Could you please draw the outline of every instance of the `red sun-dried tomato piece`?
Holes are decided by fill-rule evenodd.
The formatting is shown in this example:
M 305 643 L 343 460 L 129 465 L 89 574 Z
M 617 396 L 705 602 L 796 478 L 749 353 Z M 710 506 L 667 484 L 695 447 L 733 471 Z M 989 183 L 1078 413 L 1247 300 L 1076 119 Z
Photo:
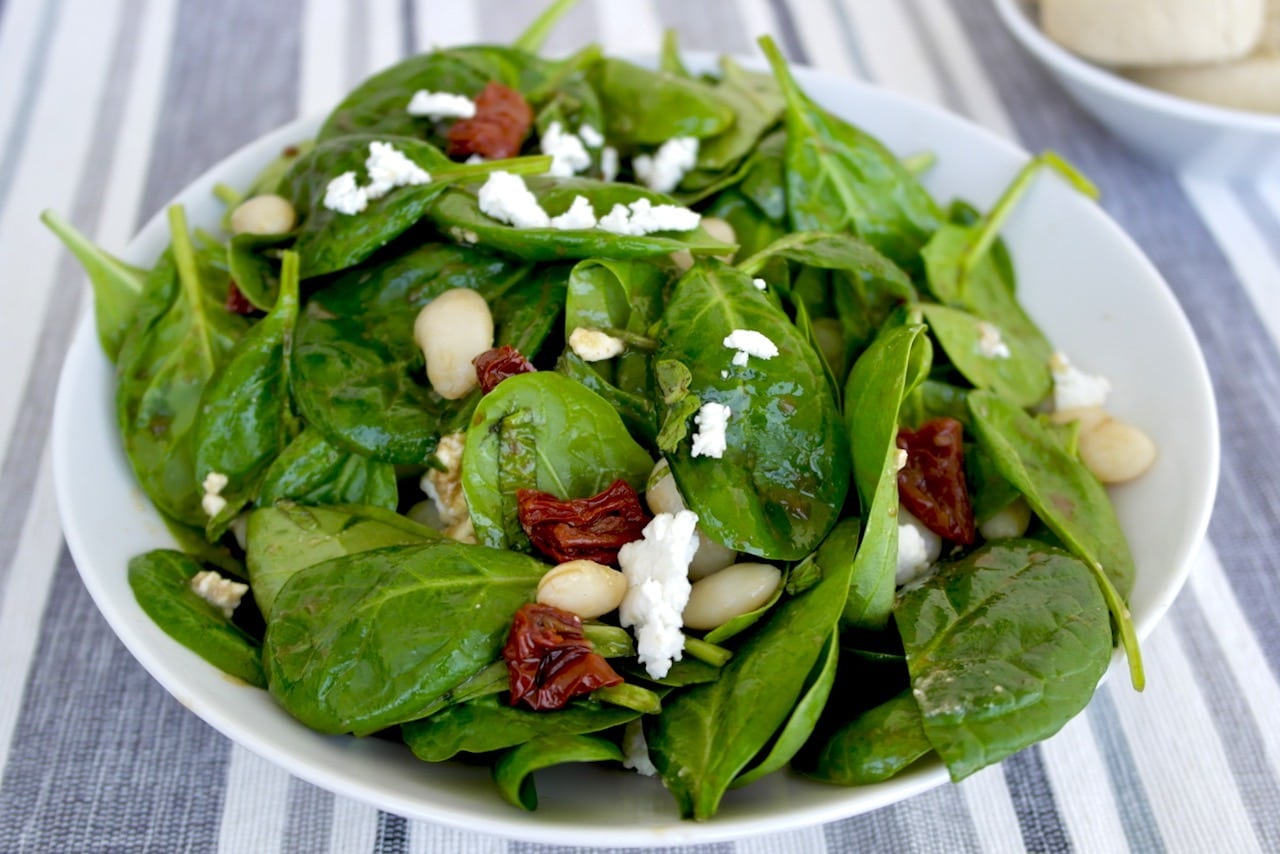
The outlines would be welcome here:
M 229 284 L 225 305 L 228 311 L 242 315 L 251 315 L 257 311 L 256 307 L 246 298 L 233 279 Z
M 487 159 L 502 159 L 517 156 L 533 122 L 533 111 L 520 93 L 496 81 L 490 81 L 475 100 L 476 113 L 472 118 L 456 121 L 447 132 L 447 154 L 454 158 L 464 158 L 477 153 Z
M 901 503 L 927 527 L 946 540 L 966 545 L 973 544 L 975 537 L 975 522 L 964 470 L 962 424 L 953 418 L 941 417 L 926 422 L 916 431 L 900 428 L 896 445 L 907 452 L 907 463 L 898 473 L 899 496 Z
M 519 350 L 509 344 L 483 352 L 473 360 L 478 381 L 483 393 L 487 394 L 502 381 L 509 377 L 528 372 L 536 372 L 536 368 Z
M 508 668 L 511 706 L 523 702 L 536 711 L 562 709 L 572 697 L 590 693 L 598 688 L 620 684 L 623 680 L 585 638 L 580 618 L 572 613 L 547 605 L 531 603 L 521 607 L 516 613 L 502 654 Z
M 529 489 L 517 490 L 518 515 L 521 526 L 539 551 L 558 562 L 580 559 L 592 560 L 607 565 L 616 565 L 618 550 L 625 544 L 641 538 L 643 529 L 651 518 L 641 504 L 637 492 L 620 478 L 595 496 L 561 501 L 552 494 Z

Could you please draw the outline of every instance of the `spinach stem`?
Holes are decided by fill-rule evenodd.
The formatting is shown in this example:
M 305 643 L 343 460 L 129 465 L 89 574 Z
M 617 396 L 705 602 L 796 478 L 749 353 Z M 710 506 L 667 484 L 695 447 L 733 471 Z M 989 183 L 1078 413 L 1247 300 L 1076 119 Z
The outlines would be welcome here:
M 184 208 L 180 205 L 171 205 L 167 212 L 171 235 L 171 247 L 179 279 L 179 284 L 194 320 L 192 329 L 196 330 L 201 354 L 209 373 L 213 371 L 215 364 L 211 343 L 207 334 L 207 321 L 205 316 L 202 289 L 194 248 L 188 231 Z
M 219 182 L 214 185 L 213 190 L 214 196 L 222 202 L 229 209 L 238 205 L 244 199 L 244 195 L 226 183 Z
M 930 170 L 936 164 L 937 158 L 936 153 L 932 151 L 924 151 L 901 158 L 902 165 L 915 177 L 919 177 Z
M 617 685 L 599 688 L 592 692 L 590 696 L 598 701 L 634 710 L 646 714 L 659 714 L 662 710 L 660 697 L 654 692 L 636 684 L 626 682 Z
M 552 157 L 545 155 L 536 155 L 503 160 L 469 164 L 458 164 L 451 168 L 437 172 L 433 175 L 433 179 L 438 181 L 463 180 L 486 176 L 497 171 L 503 171 L 513 174 L 543 174 L 551 167 Z
M 513 42 L 513 46 L 517 49 L 536 54 L 540 51 L 551 31 L 563 16 L 576 4 L 578 0 L 554 0 Z
M 732 656 L 732 652 L 724 647 L 710 643 L 704 640 L 686 635 L 684 649 L 694 658 L 717 667 L 723 667 Z

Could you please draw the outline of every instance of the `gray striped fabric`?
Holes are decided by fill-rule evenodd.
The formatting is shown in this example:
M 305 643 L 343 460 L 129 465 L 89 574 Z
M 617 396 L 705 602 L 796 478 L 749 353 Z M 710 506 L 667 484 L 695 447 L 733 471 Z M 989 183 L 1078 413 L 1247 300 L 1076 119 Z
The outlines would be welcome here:
M 99 616 L 75 573 L 57 529 L 47 445 L 55 381 L 85 289 L 76 265 L 35 222 L 40 208 L 56 208 L 107 246 L 119 246 L 174 192 L 231 150 L 297 115 L 321 111 L 366 74 L 429 45 L 512 38 L 537 5 L 519 0 L 233 0 L 1 0 L 0 10 L 0 279 L 0 546 L 0 851 L 197 851 L 560 852 L 566 849 L 509 841 L 389 815 L 305 784 L 225 740 L 164 692 L 131 658 Z M 678 27 L 688 48 L 744 54 L 757 33 L 770 31 L 792 59 L 930 100 L 1036 149 L 1059 149 L 1105 189 L 1104 205 L 1160 267 L 1190 317 L 1211 369 L 1222 417 L 1223 458 L 1218 505 L 1187 589 L 1146 645 L 1151 687 L 1142 695 L 1111 684 L 1058 736 L 970 779 L 865 815 L 802 831 L 680 850 L 702 852 L 985 851 L 1280 851 L 1280 460 L 1280 186 L 1226 185 L 1153 167 L 1124 149 L 1070 102 L 1011 42 L 984 0 L 583 0 L 552 37 L 550 50 L 567 50 L 595 39 L 614 52 L 654 52 L 665 27 Z

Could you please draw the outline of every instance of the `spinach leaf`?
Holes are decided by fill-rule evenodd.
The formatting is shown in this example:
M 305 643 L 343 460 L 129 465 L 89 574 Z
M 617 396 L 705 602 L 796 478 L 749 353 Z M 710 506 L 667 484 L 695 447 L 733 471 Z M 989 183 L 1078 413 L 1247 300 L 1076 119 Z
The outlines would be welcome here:
M 532 811 L 537 808 L 537 796 L 532 773 L 540 769 L 571 762 L 622 761 L 622 752 L 614 742 L 590 736 L 555 735 L 540 737 L 524 744 L 501 757 L 493 768 L 494 779 L 504 799 L 516 806 Z
M 396 508 L 398 499 L 395 466 L 335 447 L 328 442 L 320 432 L 312 428 L 306 428 L 291 441 L 268 467 L 262 478 L 256 501 L 262 507 L 284 500 L 291 500 L 304 504 L 354 504 L 381 507 L 392 511 Z
M 844 561 L 824 573 L 821 581 L 802 594 L 783 601 L 760 629 L 751 635 L 723 668 L 717 682 L 697 685 L 667 699 L 649 734 L 650 753 L 665 784 L 677 801 L 682 817 L 704 820 L 714 815 L 726 790 L 791 715 L 812 671 L 828 646 L 845 601 L 851 563 Z
M 691 374 L 690 390 L 704 405 L 711 401 L 730 407 L 726 449 L 721 458 L 694 457 L 684 441 L 668 458 L 681 493 L 706 535 L 729 548 L 772 559 L 796 560 L 812 551 L 835 523 L 848 488 L 848 443 L 840 428 L 839 412 L 818 354 L 772 299 L 756 289 L 748 276 L 717 261 L 699 262 L 680 279 L 662 317 L 656 365 L 666 361 L 685 365 Z M 783 358 L 751 358 L 744 367 L 730 364 L 735 352 L 722 343 L 735 330 L 756 330 L 775 344 Z M 660 412 L 684 413 L 680 401 L 662 402 Z
M 572 380 L 552 372 L 536 372 L 509 377 L 483 397 L 471 420 L 462 467 L 462 484 L 479 541 L 495 548 L 529 549 L 528 541 L 516 517 L 516 489 L 535 488 L 565 500 L 595 495 L 620 477 L 641 493 L 653 462 L 648 453 L 631 438 L 617 413 L 606 401 Z
M 255 600 L 264 617 L 270 619 L 277 594 L 287 581 L 300 570 L 336 557 L 355 554 L 394 545 L 412 545 L 439 541 L 442 535 L 392 511 L 377 507 L 343 505 L 305 507 L 286 501 L 274 506 L 258 508 L 249 515 L 246 559 Z
M 299 570 L 281 589 L 274 602 L 263 649 L 270 691 L 294 717 L 320 732 L 366 734 L 419 717 L 422 708 L 497 658 L 515 611 L 533 598 L 538 580 L 547 567 L 539 561 L 511 552 L 452 542 L 437 542 L 418 545 L 388 547 L 337 558 Z
M 96 326 L 100 344 L 110 360 L 116 360 L 126 334 L 133 322 L 139 299 L 143 291 L 148 272 L 124 262 L 101 249 L 62 217 L 50 210 L 41 212 L 41 220 L 75 256 L 89 277 L 93 291 Z
M 540 296 L 547 288 L 543 279 L 531 278 L 529 267 L 474 250 L 445 244 L 427 244 L 337 277 L 324 291 L 314 294 L 298 320 L 293 359 L 293 392 L 306 421 L 337 446 L 384 462 L 420 464 L 428 457 L 446 426 L 465 421 L 478 395 L 451 402 L 440 397 L 426 383 L 421 352 L 411 333 L 418 310 L 437 296 L 451 288 L 471 288 L 484 296 L 495 310 L 498 298 L 514 289 Z M 510 343 L 538 325 L 512 327 L 499 309 L 494 311 L 499 343 Z M 523 353 L 531 357 L 536 353 L 538 341 L 524 341 Z
M 1110 659 L 1111 633 L 1106 604 L 1087 566 L 1064 551 L 1032 541 L 1010 539 L 984 545 L 960 560 L 949 562 L 921 586 L 903 593 L 895 612 L 911 676 L 911 692 L 921 710 L 924 732 L 956 781 L 1054 733 L 1086 706 Z
M 976 388 L 987 389 L 1021 406 L 1032 406 L 1044 398 L 1052 388 L 1052 381 L 1048 365 L 1052 350 L 1047 341 L 1034 326 L 1029 327 L 1035 334 L 1025 335 L 1027 327 L 1019 322 L 1007 334 L 991 321 L 963 310 L 942 305 L 923 303 L 918 306 L 934 336 L 954 367 Z M 994 328 L 1007 349 L 1005 354 L 990 354 L 983 343 L 992 333 Z
M 912 325 L 886 329 L 854 365 L 847 382 L 845 416 L 852 451 L 853 475 L 863 511 L 864 530 L 854 563 L 851 586 L 841 624 L 876 630 L 886 625 L 893 603 L 898 541 L 898 491 L 896 458 L 899 412 L 903 398 L 927 371 L 930 348 L 922 326 Z
M 1140 649 L 1124 599 L 1132 589 L 1134 570 L 1132 555 L 1104 488 L 1075 457 L 1071 456 L 1045 427 L 1018 407 L 988 392 L 974 391 L 967 397 L 976 438 L 1000 475 L 1021 492 L 1037 516 L 1092 570 L 1113 617 L 1129 662 L 1131 679 L 1137 690 L 1144 685 Z
M 740 182 L 737 187 L 738 191 L 755 205 L 770 220 L 780 225 L 785 224 L 788 219 L 786 178 L 786 157 L 787 135 L 785 130 L 777 130 L 764 137 L 753 154 Z
M 605 400 L 617 411 L 631 436 L 647 448 L 656 447 L 658 429 L 656 411 L 652 398 L 647 394 L 627 392 L 602 377 L 601 373 L 593 363 L 588 363 L 570 350 L 566 350 L 557 361 L 555 368 L 557 372 L 579 383 Z
M 757 205 L 738 190 L 730 189 L 719 193 L 704 211 L 705 215 L 724 219 L 734 230 L 735 238 L 739 246 L 733 260 L 750 256 L 784 235 L 785 231 L 782 225 L 766 216 Z
M 478 195 L 480 185 L 455 185 L 439 197 L 426 213 L 441 231 L 455 238 L 462 234 L 465 241 L 531 261 L 598 258 L 643 258 L 664 255 L 683 249 L 698 254 L 721 254 L 732 251 L 734 247 L 716 240 L 701 227 L 686 232 L 670 231 L 639 235 L 621 235 L 598 229 L 517 228 L 490 217 L 480 210 Z M 618 204 L 625 206 L 642 199 L 649 200 L 653 205 L 676 204 L 671 197 L 631 184 L 598 181 L 583 177 L 565 178 L 538 176 L 527 179 L 526 184 L 546 212 L 553 217 L 566 212 L 576 197 L 581 195 L 589 201 L 597 217 L 604 217 Z
M 252 500 L 267 469 L 290 441 L 296 428 L 289 392 L 288 368 L 299 301 L 299 258 L 294 252 L 284 252 L 280 291 L 275 307 L 235 344 L 224 365 L 203 392 L 195 435 L 195 477 L 203 483 L 207 477 L 221 475 L 227 482 L 218 494 L 222 507 L 209 514 L 205 532 L 210 540 L 218 539 L 244 506 Z
M 431 717 L 401 725 L 401 732 L 406 743 L 418 758 L 430 762 L 444 761 L 460 753 L 483 753 L 515 746 L 536 738 L 554 735 L 578 735 L 592 733 L 622 725 L 642 717 L 640 712 L 618 706 L 603 704 L 588 698 L 574 700 L 562 709 L 554 711 L 536 711 L 511 705 L 498 695 L 490 695 L 447 707 Z
M 723 132 L 706 140 L 700 145 L 695 169 L 688 174 L 681 183 L 684 188 L 693 189 L 713 183 L 725 172 L 754 151 L 764 134 L 778 122 L 782 114 L 785 102 L 776 82 L 770 75 L 746 70 L 728 57 L 720 57 L 721 78 L 714 86 L 715 94 L 732 109 L 735 117 L 733 124 Z
M 625 144 L 658 145 L 674 137 L 713 137 L 729 129 L 735 121 L 734 106 L 719 94 L 714 87 L 700 81 L 661 70 L 652 70 L 615 58 L 604 58 L 593 70 L 592 81 L 599 94 L 606 121 L 607 137 Z
M 225 310 L 225 291 L 214 286 L 203 256 L 198 263 L 181 207 L 168 209 L 173 244 L 150 274 L 138 307 L 136 321 L 121 346 L 118 362 L 116 400 L 118 424 L 127 455 L 142 489 L 160 510 L 182 524 L 203 527 L 208 518 L 200 505 L 203 493 L 195 474 L 196 427 L 202 393 L 245 329 L 248 321 Z
M 868 243 L 852 235 L 812 231 L 784 235 L 738 264 L 747 275 L 757 275 L 773 257 L 780 257 L 809 267 L 846 272 L 881 283 L 888 293 L 901 302 L 916 301 L 916 291 L 906 273 Z
M 901 162 L 873 137 L 818 106 L 800 90 L 775 44 L 767 35 L 759 40 L 786 99 L 786 185 L 788 210 L 793 231 L 854 232 L 907 270 L 918 269 L 918 252 L 942 220 L 937 205 Z
M 265 252 L 291 239 L 291 235 L 265 235 L 246 233 L 232 236 L 227 245 L 227 264 L 230 277 L 243 296 L 256 308 L 268 312 L 276 303 L 279 287 L 279 279 L 275 265 Z
M 804 769 L 805 775 L 827 782 L 850 786 L 871 784 L 889 779 L 931 751 L 933 747 L 925 733 L 920 709 L 908 689 L 889 700 L 862 713 L 841 728 L 826 741 L 812 766 Z
M 562 17 L 575 6 L 578 0 L 553 0 L 522 33 L 513 40 L 512 47 L 530 54 L 536 54 L 541 48 L 552 30 Z
M 191 590 L 190 581 L 202 568 L 195 559 L 175 550 L 155 550 L 132 558 L 128 566 L 129 584 L 140 607 L 166 634 L 224 672 L 257 687 L 266 687 L 258 644 L 218 609 Z

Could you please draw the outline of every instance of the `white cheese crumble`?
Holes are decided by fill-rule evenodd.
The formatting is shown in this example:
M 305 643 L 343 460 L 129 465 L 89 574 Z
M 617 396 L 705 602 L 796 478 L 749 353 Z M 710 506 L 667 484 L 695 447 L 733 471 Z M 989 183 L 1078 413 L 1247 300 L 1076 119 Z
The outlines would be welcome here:
M 929 529 L 903 506 L 899 504 L 898 513 L 898 545 L 895 584 L 901 586 L 928 577 L 930 570 L 941 554 L 942 540 L 938 535 Z
M 763 278 L 755 277 L 752 281 L 753 286 L 758 290 L 763 292 L 767 290 L 767 282 Z
M 736 329 L 723 339 L 723 346 L 737 351 L 732 359 L 732 364 L 736 366 L 746 366 L 749 356 L 767 360 L 776 357 L 779 353 L 777 346 L 768 338 L 758 331 L 741 329 Z
M 248 585 L 225 578 L 216 572 L 208 570 L 200 570 L 189 580 L 189 587 L 201 598 L 221 611 L 229 619 L 249 589 Z
M 897 448 L 894 453 L 894 459 L 895 471 L 902 471 L 905 467 L 908 461 L 909 454 L 905 449 Z
M 411 116 L 437 118 L 473 118 L 476 113 L 476 107 L 473 100 L 465 96 L 452 93 L 418 90 L 413 95 L 406 109 Z
M 619 355 L 626 350 L 625 342 L 600 330 L 586 327 L 576 327 L 570 335 L 568 341 L 570 347 L 573 352 L 585 361 L 590 362 L 602 361 Z
M 455 540 L 472 543 L 476 542 L 472 520 L 461 482 L 461 469 L 466 434 L 461 431 L 441 436 L 434 452 L 434 458 L 443 468 L 428 467 L 420 482 L 420 487 L 435 506 L 445 534 Z
M 977 344 L 978 351 L 982 356 L 995 359 L 1008 359 L 1011 355 L 1011 351 L 1002 336 L 1000 329 L 992 323 L 985 321 L 979 321 L 978 326 L 979 336 Z
M 1112 385 L 1106 377 L 1086 373 L 1074 367 L 1063 353 L 1057 352 L 1050 358 L 1049 365 L 1054 383 L 1054 405 L 1056 410 L 1097 407 L 1104 406 Z
M 729 406 L 715 402 L 707 402 L 702 405 L 693 419 L 699 428 L 693 437 L 691 455 L 695 457 L 704 456 L 720 459 L 727 448 L 726 431 L 728 421 L 732 413 Z
M 458 226 L 450 226 L 449 233 L 457 242 L 468 245 L 476 245 L 479 241 L 479 237 L 477 233 L 472 230 L 462 228 Z
M 599 148 L 604 144 L 605 140 L 600 131 L 590 124 L 582 124 L 579 128 L 577 134 L 580 139 L 590 148 Z
M 615 180 L 619 171 L 620 164 L 617 149 L 611 146 L 606 146 L 601 150 L 600 159 L 601 179 L 606 182 L 611 182 Z
M 481 211 L 490 217 L 518 228 L 547 228 L 550 223 L 550 218 L 520 176 L 504 171 L 494 171 L 479 191 L 478 201 Z
M 212 471 L 206 477 L 201 485 L 204 491 L 202 499 L 202 509 L 211 517 L 218 515 L 226 506 L 226 499 L 221 496 L 221 492 L 225 489 L 229 482 L 228 476 L 223 473 Z
M 649 199 L 641 198 L 627 205 L 615 204 L 612 210 L 599 220 L 598 227 L 609 232 L 623 235 L 640 236 L 663 231 L 687 231 L 697 228 L 702 216 L 688 208 L 667 204 L 653 205 Z
M 653 155 L 639 155 L 632 159 L 633 170 L 640 181 L 654 191 L 668 193 L 676 188 L 687 172 L 693 169 L 696 163 L 699 145 L 697 137 L 674 137 L 663 143 Z
M 559 177 L 569 177 L 586 169 L 591 165 L 591 159 L 582 140 L 576 135 L 566 132 L 560 122 L 554 120 L 541 135 L 540 148 L 543 154 L 552 156 L 552 162 L 547 174 Z
M 381 197 L 391 190 L 403 186 L 422 185 L 430 182 L 431 178 L 430 174 L 389 143 L 374 141 L 369 144 L 369 154 L 364 165 L 371 182 L 365 190 L 368 199 L 373 200 Z
M 369 200 L 366 191 L 357 184 L 355 171 L 347 171 L 329 181 L 323 201 L 324 207 L 345 215 L 355 215 L 366 209 Z
M 564 213 L 550 219 L 550 225 L 554 228 L 562 230 L 583 230 L 596 228 L 597 220 L 593 207 L 585 196 L 577 195 L 569 207 Z
M 469 165 L 482 164 L 489 161 L 484 156 L 478 153 L 472 153 L 464 162 L 464 164 Z
M 688 602 L 691 586 L 688 576 L 688 567 L 698 548 L 697 515 L 686 509 L 673 514 L 660 513 L 642 530 L 643 539 L 624 544 L 618 552 L 618 562 L 628 582 L 628 590 L 619 609 L 620 624 L 624 627 L 633 627 L 637 642 L 638 659 L 652 678 L 660 679 L 666 676 L 673 661 L 682 659 L 684 642 L 682 613 Z
M 637 719 L 630 722 L 625 726 L 622 739 L 623 761 L 623 766 L 633 770 L 644 776 L 653 776 L 658 773 L 650 758 L 641 720 Z

